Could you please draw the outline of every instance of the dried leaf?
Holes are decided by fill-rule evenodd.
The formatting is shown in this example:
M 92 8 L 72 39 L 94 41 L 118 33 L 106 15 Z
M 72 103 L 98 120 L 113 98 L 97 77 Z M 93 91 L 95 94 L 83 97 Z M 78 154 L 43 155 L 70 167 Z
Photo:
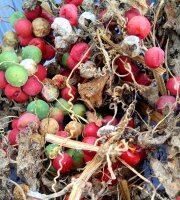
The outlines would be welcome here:
M 87 111 L 86 114 L 87 117 L 89 122 L 94 122 L 97 126 L 101 127 L 102 125 L 102 118 L 99 118 L 95 112 L 94 113 L 89 111 Z

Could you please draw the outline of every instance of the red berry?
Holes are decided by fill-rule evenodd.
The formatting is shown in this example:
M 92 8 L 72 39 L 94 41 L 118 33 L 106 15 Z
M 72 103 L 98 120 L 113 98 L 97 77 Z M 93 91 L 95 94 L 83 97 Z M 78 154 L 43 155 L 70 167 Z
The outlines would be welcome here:
M 55 51 L 53 47 L 51 45 L 47 44 L 46 45 L 45 52 L 43 52 L 43 59 L 46 60 L 50 60 L 54 58 L 55 56 Z
M 72 99 L 76 99 L 77 97 L 77 89 L 73 86 L 71 86 L 71 91 L 67 86 L 63 88 L 61 92 L 61 97 L 64 99 L 68 101 L 71 97 L 72 98 L 69 94 L 70 92 L 74 98 Z
M 64 0 L 65 4 L 73 4 L 77 6 L 81 5 L 83 1 L 84 0 L 65 0 L 65 2 Z
M 149 68 L 154 69 L 159 67 L 164 61 L 165 54 L 163 50 L 161 48 L 157 47 L 153 47 L 149 49 L 146 52 L 144 57 L 145 63 Z
M 98 138 L 97 137 L 89 136 L 87 137 L 83 137 L 85 138 L 81 141 L 88 144 L 93 144 L 91 145 L 95 144 L 95 143 Z M 83 150 L 83 152 L 87 155 L 88 155 L 92 156 L 96 154 L 96 152 L 87 150 Z
M 14 97 L 14 100 L 19 103 L 23 103 L 28 101 L 29 97 L 27 94 L 26 94 L 21 90 L 20 94 L 16 97 Z
M 59 16 L 64 18 L 68 20 L 69 20 L 69 21 L 72 26 L 76 26 L 78 21 L 78 12 L 77 7 L 73 4 L 67 4 L 63 5 L 60 9 L 59 14 Z
M 21 88 L 19 87 L 15 87 L 9 84 L 7 84 L 4 91 L 5 95 L 10 99 L 13 99 L 19 96 L 21 92 Z
M 84 160 L 86 163 L 90 161 L 94 158 L 95 154 L 91 155 L 87 154 L 83 152 L 83 156 Z
M 169 79 L 168 80 L 166 86 L 166 87 L 172 95 L 175 95 L 180 94 L 180 77 L 173 77 Z
M 41 82 L 43 80 L 47 77 L 47 72 L 46 68 L 42 65 L 38 64 L 40 65 L 37 65 L 37 70 L 35 74 Z
M 67 65 L 71 70 L 77 65 L 78 61 L 75 61 L 70 55 L 67 60 Z
M 139 73 L 136 78 L 136 82 L 141 85 L 149 86 L 151 84 L 151 80 L 147 74 L 143 73 Z
M 176 199 L 176 200 L 180 200 L 180 196 L 179 195 Z
M 33 35 L 27 36 L 29 37 L 24 37 L 20 35 L 18 36 L 18 40 L 21 46 L 23 46 L 23 47 L 28 45 L 31 40 L 33 39 Z
M 30 96 L 35 96 L 40 93 L 42 89 L 42 84 L 36 79 L 38 78 L 33 77 L 29 77 L 28 81 L 26 83 L 22 88 L 25 93 Z
M 15 120 L 14 118 L 11 124 L 12 129 L 17 129 L 17 126 L 19 118 L 15 118 Z
M 177 109 L 176 98 L 173 96 L 169 96 L 163 95 L 165 96 L 161 96 L 158 100 L 156 104 L 157 104 L 157 111 L 161 113 L 162 113 L 163 107 L 164 109 L 166 105 L 169 104 L 170 104 L 170 107 L 171 105 L 174 111 Z
M 11 130 L 8 134 L 8 138 L 10 145 L 16 145 L 17 143 L 16 139 L 17 141 L 17 135 L 19 134 L 19 130 L 18 129 L 15 129 Z
M 133 118 L 132 117 L 129 121 L 129 122 L 127 126 L 128 127 L 135 128 L 135 123 Z M 119 124 L 121 122 L 122 118 L 119 120 Z
M 70 75 L 71 71 L 67 69 L 61 68 L 60 71 L 60 75 L 67 77 Z
M 142 39 L 146 38 L 149 34 L 150 33 L 151 25 L 147 18 L 143 16 L 136 16 L 132 18 L 128 21 L 127 26 L 127 31 L 128 35 L 133 35 L 137 36 L 141 39 Z
M 44 53 L 46 49 L 46 45 L 44 40 L 40 38 L 33 38 L 29 43 L 28 45 L 33 45 L 37 47 L 41 50 L 42 54 Z
M 128 21 L 134 17 L 136 16 L 140 16 L 140 12 L 135 8 L 130 8 L 129 10 L 125 12 L 125 16 L 128 20 Z
M 30 10 L 24 10 L 24 13 L 27 18 L 32 21 L 33 20 L 39 17 L 40 17 L 40 16 L 42 12 L 42 7 L 38 5 L 34 8 L 36 9 Z
M 139 72 L 139 70 L 137 66 L 133 64 L 131 64 L 131 71 L 133 74 L 134 78 L 136 78 L 138 76 Z M 123 77 L 122 78 L 123 81 L 132 82 L 133 82 L 133 79 L 131 74 L 129 73 L 127 76 Z
M 63 111 L 58 108 L 54 107 L 51 107 L 49 111 L 49 118 L 51 118 L 55 119 L 58 123 L 62 123 L 64 119 L 64 115 Z
M 104 117 L 103 116 L 102 124 L 104 127 L 107 123 L 108 124 L 108 122 L 112 120 L 113 116 L 109 115 L 108 115 Z M 118 123 L 118 121 L 115 117 L 114 119 L 109 125 L 111 125 L 116 126 Z
M 6 80 L 5 76 L 5 72 L 4 71 L 0 71 L 0 90 L 5 88 L 5 87 L 8 83 Z
M 117 64 L 117 69 L 118 73 L 122 74 L 126 74 L 129 72 L 125 69 L 124 65 L 127 63 L 129 63 L 131 66 L 131 61 L 128 57 L 122 56 L 121 56 L 117 58 L 115 62 L 116 66 Z
M 60 136 L 66 138 L 70 136 L 70 134 L 66 131 L 62 131 L 64 130 L 60 131 L 60 130 L 55 134 L 58 136 Z
M 136 151 L 139 155 L 141 160 L 145 159 L 147 155 L 146 154 L 145 150 L 143 149 L 138 145 L 136 147 Z
M 58 171 L 60 168 L 60 173 L 62 173 L 62 174 L 67 172 L 71 170 L 73 164 L 73 160 L 71 156 L 70 155 L 66 153 L 63 153 L 59 155 L 53 160 L 52 164 L 55 170 Z
M 70 53 L 70 57 L 71 56 L 73 60 L 78 62 L 83 58 L 83 61 L 81 62 L 84 62 L 89 58 L 90 54 L 90 52 L 88 52 L 84 58 L 83 57 L 87 51 L 88 51 L 89 47 L 90 46 L 86 43 L 82 42 L 78 43 L 76 43 L 72 48 Z
M 89 123 L 84 126 L 83 133 L 84 137 L 88 137 L 91 136 L 93 137 L 97 137 L 97 131 L 98 131 L 100 127 L 95 124 L 94 122 L 91 122 Z
M 40 17 L 41 17 L 47 20 L 50 24 L 54 22 L 55 16 L 51 14 L 47 11 L 43 9 L 42 8 L 42 12 Z
M 25 18 L 22 18 L 20 19 L 16 22 L 14 27 L 17 34 L 22 36 L 23 37 L 29 37 L 31 36 L 33 31 L 32 30 L 32 24 L 29 20 Z
M 122 153 L 120 156 L 121 160 L 122 159 L 128 164 L 132 166 L 133 166 L 139 163 L 141 159 L 140 155 L 135 150 L 134 152 L 129 149 L 130 150 L 126 150 L 128 151 Z

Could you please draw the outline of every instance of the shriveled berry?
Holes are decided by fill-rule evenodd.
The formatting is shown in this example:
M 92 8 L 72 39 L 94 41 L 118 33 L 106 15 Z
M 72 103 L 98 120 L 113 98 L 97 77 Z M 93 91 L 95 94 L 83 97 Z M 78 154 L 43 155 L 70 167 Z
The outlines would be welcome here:
M 59 169 L 60 173 L 62 173 L 63 174 L 71 170 L 71 169 L 73 165 L 73 161 L 72 157 L 68 154 L 67 153 L 63 153 L 59 155 L 53 160 L 52 164 L 55 170 L 58 171 Z
M 180 94 L 180 77 L 173 77 L 169 79 L 168 80 L 166 86 L 166 87 L 172 95 L 175 95 Z
M 151 25 L 147 18 L 143 16 L 135 16 L 129 20 L 127 24 L 127 31 L 128 35 L 133 35 L 137 36 L 141 39 L 142 39 L 146 38 L 149 34 L 150 33 Z
M 60 146 L 56 144 L 50 144 L 46 146 L 45 150 L 45 154 L 47 158 L 52 159 L 56 158 L 56 157 L 58 154 L 60 150 Z
M 24 37 L 28 37 L 32 35 L 32 24 L 29 20 L 25 18 L 22 18 L 20 19 L 16 22 L 14 27 L 17 34 L 22 36 Z
M 139 71 L 138 67 L 136 65 L 132 64 L 131 65 L 131 71 L 134 77 L 134 78 L 138 77 Z M 133 82 L 133 78 L 131 74 L 130 73 L 126 76 L 122 77 L 122 80 L 125 81 L 129 82 Z
M 173 107 L 171 108 L 175 111 L 177 108 L 176 102 L 176 98 L 173 96 L 169 96 L 165 95 L 163 96 L 162 96 L 158 99 L 157 104 L 156 102 L 158 112 L 162 113 L 163 108 L 165 108 L 167 104 L 168 104 Z
M 117 58 L 115 62 L 116 66 L 117 64 L 117 69 L 118 73 L 123 74 L 127 74 L 128 72 L 125 68 L 125 66 L 124 68 L 125 64 L 129 63 L 131 65 L 132 62 L 131 62 L 130 58 L 129 58 L 125 56 L 121 56 Z
M 78 12 L 77 7 L 73 4 L 66 4 L 61 7 L 59 12 L 59 16 L 64 18 L 68 20 L 69 20 L 69 21 L 72 26 L 76 26 L 77 25 L 78 17 Z
M 97 137 L 97 131 L 98 131 L 100 127 L 95 124 L 94 122 L 91 122 L 89 123 L 84 126 L 83 133 L 84 137 L 91 137 L 89 136 L 93 137 Z
M 159 67 L 164 61 L 165 54 L 163 50 L 161 48 L 157 47 L 153 47 L 149 49 L 146 52 L 144 57 L 145 63 L 149 68 L 154 69 Z
M 81 5 L 83 1 L 84 0 L 65 0 L 64 2 L 67 4 L 73 4 L 77 6 Z

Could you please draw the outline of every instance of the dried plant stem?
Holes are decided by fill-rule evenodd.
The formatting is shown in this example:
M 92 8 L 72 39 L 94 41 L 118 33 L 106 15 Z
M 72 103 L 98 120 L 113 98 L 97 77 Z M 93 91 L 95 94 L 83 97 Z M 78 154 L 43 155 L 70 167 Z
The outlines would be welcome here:
M 120 187 L 120 188 L 122 192 L 123 196 L 125 200 L 131 200 L 130 195 L 130 193 L 127 181 L 125 180 L 120 180 L 120 185 L 119 183 Z

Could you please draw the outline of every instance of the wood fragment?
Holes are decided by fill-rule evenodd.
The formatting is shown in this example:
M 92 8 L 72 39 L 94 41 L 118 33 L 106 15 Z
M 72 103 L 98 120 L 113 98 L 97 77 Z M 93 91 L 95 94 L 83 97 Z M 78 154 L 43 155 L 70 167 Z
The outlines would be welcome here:
M 130 192 L 128 186 L 128 184 L 126 180 L 120 180 L 119 184 L 120 186 L 121 191 L 123 195 L 123 198 L 126 200 L 131 200 L 130 196 Z

